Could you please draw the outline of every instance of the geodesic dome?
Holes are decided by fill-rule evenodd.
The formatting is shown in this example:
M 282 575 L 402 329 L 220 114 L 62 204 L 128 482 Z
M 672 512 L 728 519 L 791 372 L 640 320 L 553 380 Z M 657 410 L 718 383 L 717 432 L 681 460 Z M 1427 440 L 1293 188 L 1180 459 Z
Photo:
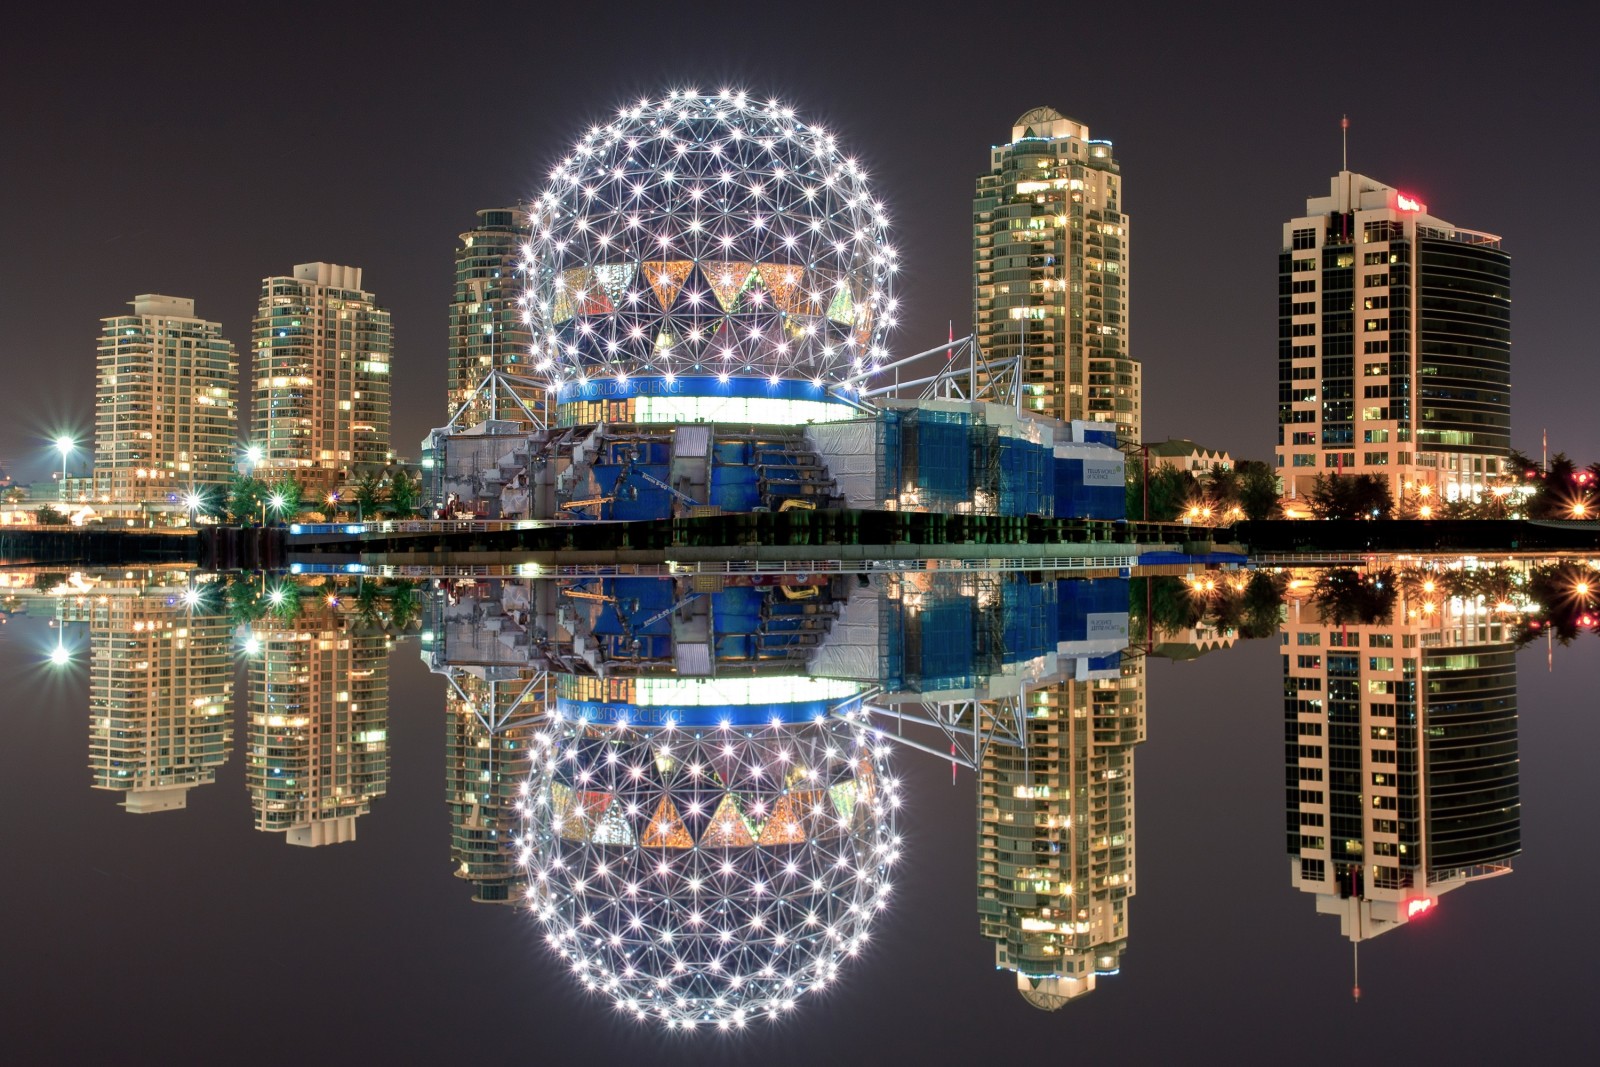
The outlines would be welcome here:
M 900 844 L 893 825 L 899 786 L 887 773 L 888 747 L 857 727 L 824 724 L 682 729 L 602 726 L 559 719 L 537 738 L 524 806 L 527 820 L 520 842 L 530 905 L 545 927 L 547 942 L 586 987 L 611 997 L 620 1010 L 677 1028 L 742 1026 L 758 1017 L 783 1015 L 805 991 L 833 983 L 842 961 L 867 945 L 872 920 L 886 905 Z
M 800 121 L 789 108 L 729 91 L 706 96 L 689 89 L 625 106 L 609 124 L 592 127 L 557 166 L 531 212 L 526 313 L 534 334 L 534 366 L 560 383 L 594 376 L 689 375 L 801 379 L 829 385 L 882 359 L 884 335 L 898 314 L 891 282 L 897 266 L 882 203 L 873 196 L 859 162 L 842 154 L 833 134 Z

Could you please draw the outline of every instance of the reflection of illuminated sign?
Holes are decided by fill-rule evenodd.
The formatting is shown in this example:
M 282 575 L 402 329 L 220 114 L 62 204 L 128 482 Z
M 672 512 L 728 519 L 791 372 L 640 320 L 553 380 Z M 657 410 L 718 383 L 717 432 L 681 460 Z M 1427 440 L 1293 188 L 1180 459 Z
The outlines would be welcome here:
M 1418 201 L 1403 194 L 1399 194 L 1397 203 L 1399 210 L 1406 211 L 1418 211 L 1422 210 L 1422 206 Z
M 1409 901 L 1407 905 L 1407 919 L 1411 918 L 1430 910 L 1434 905 L 1434 900 L 1427 898 L 1417 898 Z

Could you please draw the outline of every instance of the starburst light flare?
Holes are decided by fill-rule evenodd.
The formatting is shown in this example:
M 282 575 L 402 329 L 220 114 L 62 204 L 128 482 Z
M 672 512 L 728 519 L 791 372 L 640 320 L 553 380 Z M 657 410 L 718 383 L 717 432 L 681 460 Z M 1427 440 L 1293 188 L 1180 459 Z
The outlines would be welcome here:
M 802 993 L 834 983 L 843 962 L 868 946 L 871 922 L 890 900 L 890 874 L 902 847 L 894 827 L 900 787 L 887 770 L 888 746 L 860 727 L 823 724 L 641 729 L 556 719 L 534 742 L 532 775 L 521 803 L 526 822 L 518 844 L 528 883 L 528 903 L 544 925 L 547 943 L 583 985 L 612 999 L 620 1011 L 676 1029 L 735 1028 L 788 1013 Z
M 628 375 L 778 378 L 830 382 L 882 361 L 884 336 L 898 315 L 891 284 L 898 265 L 882 203 L 874 197 L 859 162 L 842 154 L 833 134 L 797 119 L 792 109 L 727 90 L 710 96 L 686 89 L 626 105 L 609 124 L 592 127 L 557 166 L 531 212 L 532 235 L 523 265 L 529 279 L 527 312 L 534 336 L 533 365 L 559 384 L 602 376 L 625 382 Z

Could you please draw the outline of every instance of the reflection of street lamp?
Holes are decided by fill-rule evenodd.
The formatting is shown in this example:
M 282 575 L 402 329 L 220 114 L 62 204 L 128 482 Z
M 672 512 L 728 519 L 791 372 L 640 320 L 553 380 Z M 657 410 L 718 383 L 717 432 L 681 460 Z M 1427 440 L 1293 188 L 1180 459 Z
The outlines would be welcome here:
M 73 438 L 67 435 L 57 436 L 54 445 L 61 454 L 62 460 L 62 472 L 59 497 L 65 502 L 66 496 L 66 486 L 68 457 L 75 448 L 75 442 Z

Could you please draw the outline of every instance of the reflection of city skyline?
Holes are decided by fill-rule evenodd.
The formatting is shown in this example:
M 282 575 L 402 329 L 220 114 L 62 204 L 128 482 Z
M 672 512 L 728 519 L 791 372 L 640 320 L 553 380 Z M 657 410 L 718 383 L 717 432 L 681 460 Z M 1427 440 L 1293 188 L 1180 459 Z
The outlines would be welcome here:
M 687 707 L 771 707 L 814 689 L 829 704 L 984 707 L 998 720 L 1013 701 L 1027 748 L 1009 744 L 996 724 L 977 753 L 979 930 L 1030 1005 L 1055 1010 L 1119 971 L 1129 945 L 1129 902 L 1137 888 L 1133 748 L 1146 738 L 1146 656 L 1113 654 L 1128 626 L 1102 591 L 1125 583 L 931 574 L 822 578 L 807 586 L 732 586 L 696 593 L 689 578 L 570 583 L 533 579 L 455 584 L 455 622 L 425 632 L 424 657 L 451 657 L 447 634 L 471 666 L 446 689 L 445 767 L 451 870 L 480 902 L 527 903 L 528 869 L 516 849 L 529 754 L 551 708 L 586 709 L 609 739 L 577 748 L 593 774 L 622 764 L 593 762 L 649 736 L 627 723 L 666 725 Z M 1514 618 L 1432 593 L 1406 572 L 1391 624 L 1320 622 L 1317 602 L 1290 598 L 1281 634 L 1289 703 L 1291 881 L 1353 941 L 1369 939 L 1430 911 L 1462 884 L 1503 873 L 1520 849 Z M 88 624 L 93 785 L 122 791 L 129 812 L 175 810 L 229 758 L 235 654 L 246 654 L 247 778 L 257 826 L 307 846 L 353 840 L 358 820 L 388 788 L 388 633 L 357 618 L 354 591 L 319 582 L 298 586 L 297 609 L 270 610 L 234 633 L 222 582 L 148 576 L 57 584 L 71 596 L 35 591 L 62 620 Z M 588 837 L 550 836 L 536 857 L 617 869 L 611 853 L 632 848 L 639 872 L 675 865 L 674 848 L 700 848 L 719 811 L 730 830 L 716 847 L 778 850 L 778 823 L 841 817 L 841 793 L 810 804 L 798 782 L 773 779 L 767 790 L 729 785 L 691 816 L 661 803 L 672 790 L 656 753 L 644 767 L 660 793 L 628 810 L 626 781 L 580 809 L 572 782 L 557 779 L 543 792 L 551 815 L 590 821 Z M 633 916 L 622 899 L 568 889 L 564 904 L 535 893 L 556 937 L 589 915 Z M 1156 655 L 1180 658 L 1234 641 L 1234 631 L 1206 624 L 1149 640 Z M 670 926 L 692 913 L 665 887 L 657 900 Z M 604 945 L 580 953 L 601 987 Z M 763 1015 L 785 999 L 781 984 L 759 998 Z M 807 965 L 805 983 L 848 971 Z M 805 639 L 775 641 L 792 618 Z M 768 914 L 745 900 L 741 922 Z M 617 956 L 607 975 L 631 983 Z M 690 645 L 706 647 L 709 659 L 685 659 Z
M 1435 612 L 1430 600 L 1422 611 L 1402 593 L 1387 622 L 1320 622 L 1314 604 L 1291 600 L 1282 634 L 1288 833 L 1292 885 L 1316 896 L 1317 912 L 1339 916 L 1341 934 L 1355 943 L 1389 931 L 1438 906 L 1441 896 L 1471 882 L 1506 873 L 1521 844 L 1514 623 L 1469 604 Z
M 191 788 L 211 783 L 232 752 L 233 662 L 229 619 L 214 597 L 203 597 L 182 583 L 182 576 L 168 576 L 166 582 L 147 587 L 142 580 L 103 584 L 85 605 L 90 639 L 90 699 L 89 762 L 96 788 L 121 793 L 121 805 L 131 813 L 150 813 L 184 808 Z
M 257 829 L 284 833 L 289 844 L 315 846 L 355 840 L 357 819 L 370 811 L 372 801 L 388 790 L 388 638 L 380 629 L 357 627 L 331 603 L 312 600 L 291 619 L 269 614 L 254 625 L 248 672 L 248 755 L 245 772 Z

